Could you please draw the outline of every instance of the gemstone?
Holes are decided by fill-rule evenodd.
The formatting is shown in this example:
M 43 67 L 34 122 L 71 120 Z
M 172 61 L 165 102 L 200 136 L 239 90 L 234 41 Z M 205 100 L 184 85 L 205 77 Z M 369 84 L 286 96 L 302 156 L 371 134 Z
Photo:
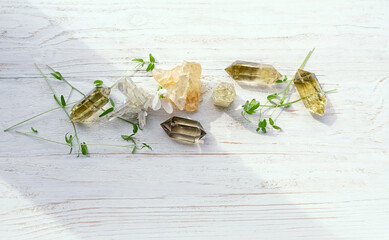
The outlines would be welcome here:
M 111 90 L 110 88 L 104 87 L 98 87 L 94 89 L 88 94 L 77 104 L 71 109 L 70 116 L 70 120 L 73 122 L 84 122 L 89 118 L 95 113 L 101 109 L 104 105 L 108 103 Z
M 206 135 L 206 133 L 203 128 L 201 124 L 197 121 L 189 119 L 174 116 L 174 117 L 171 118 L 162 123 L 161 122 L 161 126 L 168 135 L 170 137 L 176 140 L 192 143 L 196 143 Z
M 236 94 L 234 84 L 226 82 L 222 82 L 218 84 L 213 93 L 212 97 L 214 104 L 214 105 L 222 107 L 228 107 L 234 100 L 236 96 Z
M 198 110 L 199 102 L 201 99 L 201 83 L 200 79 L 201 75 L 201 65 L 197 63 L 184 61 L 182 65 L 177 66 L 170 70 L 165 70 L 157 69 L 153 70 L 152 74 L 154 78 L 168 93 L 168 97 L 175 105 L 180 110 L 194 111 Z
M 224 70 L 235 80 L 251 84 L 265 83 L 266 84 L 272 84 L 283 76 L 271 65 L 252 62 L 240 61 L 235 61 L 228 67 Z
M 135 83 L 129 77 L 125 77 L 118 81 L 117 86 L 118 90 L 126 97 L 124 104 L 115 109 L 109 119 L 114 119 L 112 118 L 119 117 L 129 119 L 138 119 L 139 123 L 142 128 L 145 126 L 146 122 L 147 111 L 149 107 L 151 107 L 152 100 L 152 96 L 141 88 L 137 87 Z
M 304 100 L 302 100 L 306 108 L 312 112 L 319 115 L 323 116 L 325 111 L 326 103 L 326 99 L 325 94 L 322 90 L 318 81 L 314 73 L 309 72 L 301 69 L 298 69 L 294 80 L 294 84 L 297 89 L 300 96 Z

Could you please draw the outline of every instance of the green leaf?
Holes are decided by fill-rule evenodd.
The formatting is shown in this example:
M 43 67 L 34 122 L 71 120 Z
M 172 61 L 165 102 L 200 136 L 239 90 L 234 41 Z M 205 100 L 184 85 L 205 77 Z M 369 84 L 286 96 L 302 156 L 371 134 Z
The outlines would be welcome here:
M 139 58 L 134 58 L 136 59 L 132 59 L 132 61 L 140 62 L 144 62 L 144 60 Z
M 130 135 L 121 135 L 122 139 L 127 140 L 125 141 L 130 141 L 134 143 L 136 146 L 136 143 L 134 139 L 133 140 L 133 136 L 136 134 L 132 134 Z
M 287 76 L 284 76 L 283 82 L 286 82 L 287 80 Z
M 100 113 L 99 117 L 102 117 L 113 111 L 115 109 L 112 107 L 106 110 L 101 114 Z
M 146 69 L 146 72 L 152 71 L 153 70 L 155 66 L 154 67 L 154 63 L 150 63 Z
M 60 72 L 53 72 L 55 73 L 50 73 L 53 77 L 59 80 L 63 80 L 63 78 Z
M 55 100 L 58 104 L 58 105 L 62 106 L 61 102 L 60 102 L 55 94 L 53 95 Z
M 95 80 L 94 83 L 96 86 L 97 87 L 101 87 L 103 85 L 103 81 L 101 80 Z
M 85 142 L 81 143 L 80 147 L 81 145 L 81 151 L 83 155 L 87 155 L 88 154 L 88 150 L 87 146 Z
M 136 134 L 137 133 L 139 128 L 138 128 L 137 124 L 133 123 L 133 134 Z
M 151 151 L 152 149 L 148 144 L 144 143 L 142 143 L 142 145 L 141 149 L 146 148 L 150 149 Z
M 285 100 L 285 96 L 281 98 L 280 103 L 281 104 L 283 104 Z
M 275 94 L 268 95 L 267 98 L 270 102 L 271 100 L 276 98 L 278 95 L 277 93 L 273 93 Z
M 150 52 L 149 57 L 151 63 L 155 63 L 155 59 Z
M 276 83 L 283 83 L 283 80 L 279 79 L 280 80 L 276 80 Z
M 266 133 L 267 132 L 266 127 L 263 127 L 261 128 L 262 132 Z
M 38 131 L 32 127 L 31 128 L 32 132 L 37 133 L 38 133 Z
M 61 103 L 64 108 L 66 106 L 66 102 L 63 95 L 61 95 Z
M 115 107 L 115 104 L 112 98 L 109 98 L 110 104 L 111 102 L 112 107 Z
M 280 130 L 282 129 L 278 126 L 274 125 L 272 127 L 275 129 Z
M 274 122 L 272 118 L 269 118 L 269 122 L 271 126 L 272 125 L 273 127 L 274 123 Z

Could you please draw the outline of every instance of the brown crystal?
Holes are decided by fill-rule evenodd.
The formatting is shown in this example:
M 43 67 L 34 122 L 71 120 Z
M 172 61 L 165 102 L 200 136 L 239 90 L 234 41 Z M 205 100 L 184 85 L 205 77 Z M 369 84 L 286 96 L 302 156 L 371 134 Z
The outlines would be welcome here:
M 95 113 L 101 109 L 104 105 L 108 103 L 111 89 L 106 87 L 98 87 L 94 89 L 88 94 L 77 104 L 73 107 L 71 111 L 70 116 L 71 121 L 76 122 L 83 122 L 87 120 L 89 118 Z
M 271 65 L 252 62 L 240 61 L 235 61 L 228 67 L 224 70 L 235 80 L 238 81 L 242 81 L 248 83 L 258 84 L 259 83 L 272 84 L 283 76 Z
M 303 98 L 303 102 L 306 108 L 312 112 L 319 115 L 323 116 L 325 110 L 326 104 L 326 99 L 325 94 L 322 90 L 318 81 L 314 73 L 309 72 L 301 69 L 298 69 L 294 80 L 294 84 L 299 93 L 300 97 Z
M 176 140 L 192 143 L 196 143 L 206 135 L 206 133 L 203 128 L 201 124 L 197 121 L 189 119 L 178 117 L 177 118 L 176 116 L 169 119 L 162 123 L 161 122 L 161 126 L 168 135 L 170 137 Z
M 152 74 L 155 79 L 163 88 L 167 90 L 168 94 L 168 98 L 174 103 L 177 108 L 181 110 L 194 111 L 198 109 L 199 103 L 201 99 L 201 95 L 200 91 L 201 87 L 201 83 L 200 79 L 201 75 L 201 65 L 197 63 L 184 61 L 182 65 L 177 66 L 171 70 L 165 70 L 157 69 L 153 70 Z

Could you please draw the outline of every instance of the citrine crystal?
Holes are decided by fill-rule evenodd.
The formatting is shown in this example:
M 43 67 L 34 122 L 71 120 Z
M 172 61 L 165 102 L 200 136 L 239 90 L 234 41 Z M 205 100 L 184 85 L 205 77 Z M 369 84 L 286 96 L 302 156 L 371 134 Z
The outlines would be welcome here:
M 312 112 L 319 115 L 323 116 L 325 111 L 326 103 L 326 99 L 325 94 L 322 90 L 318 81 L 314 73 L 309 72 L 301 69 L 298 69 L 294 80 L 294 84 L 298 91 L 301 98 L 303 98 L 303 102 L 306 108 Z
M 201 124 L 197 121 L 189 119 L 178 117 L 177 118 L 176 116 L 169 119 L 162 123 L 161 122 L 161 126 L 168 135 L 170 137 L 176 140 L 192 143 L 196 143 L 206 135 L 206 133 L 203 128 Z
M 84 122 L 89 118 L 95 113 L 101 109 L 104 105 L 108 103 L 111 89 L 106 87 L 98 87 L 94 89 L 88 94 L 77 104 L 73 107 L 70 113 L 70 117 L 71 121 L 76 122 Z
M 214 104 L 214 105 L 222 107 L 228 107 L 234 100 L 236 96 L 236 94 L 234 84 L 226 82 L 222 82 L 218 84 L 213 93 L 212 97 Z
M 168 98 L 174 103 L 177 108 L 181 110 L 194 111 L 198 109 L 199 102 L 201 99 L 201 92 L 200 94 L 201 84 L 200 78 L 201 76 L 201 65 L 197 63 L 184 61 L 182 65 L 177 66 L 171 70 L 165 70 L 157 69 L 153 70 L 152 74 L 155 79 L 163 88 L 167 90 L 168 94 Z
M 248 83 L 258 84 L 259 83 L 272 84 L 283 76 L 271 65 L 252 62 L 240 61 L 235 61 L 228 67 L 224 70 L 235 80 L 238 81 L 242 81 Z
M 149 107 L 151 107 L 152 100 L 152 96 L 141 88 L 137 87 L 135 83 L 129 77 L 121 79 L 117 84 L 117 87 L 122 94 L 126 97 L 125 103 L 118 107 L 111 115 L 110 119 L 117 117 L 121 117 L 125 118 L 132 119 L 138 118 L 140 126 L 143 127 L 145 126 L 146 122 L 147 111 Z

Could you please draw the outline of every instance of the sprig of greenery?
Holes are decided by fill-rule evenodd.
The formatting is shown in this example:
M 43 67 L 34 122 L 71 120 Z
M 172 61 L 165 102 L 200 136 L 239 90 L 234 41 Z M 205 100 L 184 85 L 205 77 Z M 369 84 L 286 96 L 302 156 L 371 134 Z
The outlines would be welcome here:
M 37 130 L 32 127 L 31 126 L 31 131 L 34 133 L 38 133 L 38 130 Z
M 132 61 L 136 62 L 140 62 L 139 63 L 136 68 L 142 68 L 147 64 L 146 72 L 152 71 L 155 67 L 155 59 L 151 53 L 149 55 L 149 59 L 148 61 L 141 58 L 136 58 L 132 59 Z
M 103 81 L 101 80 L 95 80 L 94 83 L 97 88 L 101 87 L 103 85 Z
M 256 102 L 254 98 L 251 102 L 247 101 L 243 106 L 242 116 L 247 120 L 244 113 L 252 115 L 258 110 L 259 110 L 258 126 L 256 130 L 257 132 L 261 132 L 266 133 L 268 127 L 278 130 L 282 128 L 275 124 L 275 120 L 271 119 L 273 115 L 278 108 L 288 108 L 293 104 L 311 96 L 311 95 L 302 97 L 293 101 L 287 102 L 285 104 L 286 97 L 290 90 L 290 87 L 294 80 L 295 74 L 288 82 L 287 86 L 283 90 L 279 92 L 273 93 L 267 96 L 267 100 L 265 104 L 261 105 L 258 101 L 258 105 L 254 105 Z M 262 118 L 262 113 L 265 108 L 274 109 L 268 118 Z M 299 69 L 302 69 L 311 55 L 315 49 L 312 49 L 305 58 L 302 64 L 300 65 Z M 287 81 L 286 75 L 282 80 L 280 79 L 275 82 L 279 83 L 283 83 Z M 335 90 L 329 90 L 322 93 L 329 93 Z M 269 122 L 269 125 L 266 123 Z

